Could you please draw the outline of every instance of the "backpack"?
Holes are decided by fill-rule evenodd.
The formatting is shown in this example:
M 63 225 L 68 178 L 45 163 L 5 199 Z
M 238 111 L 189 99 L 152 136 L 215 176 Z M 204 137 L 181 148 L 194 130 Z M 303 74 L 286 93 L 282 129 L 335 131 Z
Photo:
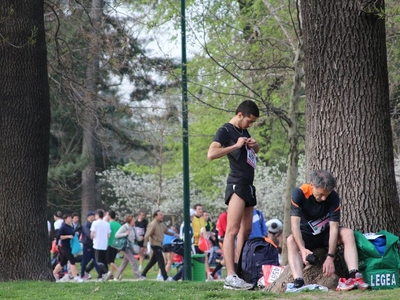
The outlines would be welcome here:
M 373 290 L 378 289 L 391 289 L 399 287 L 399 277 L 400 259 L 398 245 L 399 241 L 398 237 L 385 230 L 382 230 L 375 235 L 380 237 L 370 240 L 359 231 L 354 231 L 359 260 L 359 271 L 362 273 L 365 280 Z
M 258 281 L 263 275 L 262 265 L 272 265 L 279 266 L 278 250 L 276 245 L 271 240 L 267 238 L 257 237 L 246 241 L 242 249 L 239 259 L 237 271 L 237 275 L 248 283 L 253 284 L 253 289 L 257 284 Z

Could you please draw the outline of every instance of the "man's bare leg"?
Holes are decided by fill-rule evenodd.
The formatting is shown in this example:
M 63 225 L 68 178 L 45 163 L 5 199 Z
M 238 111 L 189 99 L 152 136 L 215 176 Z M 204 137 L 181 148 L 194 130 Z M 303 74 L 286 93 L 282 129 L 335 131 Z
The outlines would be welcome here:
M 246 241 L 251 233 L 252 228 L 253 212 L 254 208 L 252 207 L 245 207 L 244 210 L 241 223 L 239 232 L 237 236 L 236 247 L 236 251 L 235 262 L 237 263 L 239 259 L 241 251 L 245 241 Z
M 288 258 L 290 269 L 292 273 L 294 279 L 299 278 L 303 278 L 303 263 L 302 258 L 300 254 L 299 249 L 293 237 L 293 235 L 290 235 L 287 239 Z
M 242 219 L 245 207 L 245 203 L 237 194 L 233 193 L 229 202 L 227 213 L 227 226 L 224 239 L 223 248 L 224 256 L 224 260 L 226 265 L 227 275 L 235 275 L 236 273 L 234 264 L 235 258 L 235 239 L 239 232 Z

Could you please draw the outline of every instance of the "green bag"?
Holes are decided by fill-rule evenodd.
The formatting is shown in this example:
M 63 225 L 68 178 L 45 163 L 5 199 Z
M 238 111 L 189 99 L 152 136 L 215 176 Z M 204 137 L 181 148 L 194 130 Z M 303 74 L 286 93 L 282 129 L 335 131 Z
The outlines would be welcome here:
M 399 276 L 400 260 L 398 246 L 399 238 L 387 231 L 383 230 L 375 234 L 382 235 L 386 238 L 386 243 L 384 255 L 382 256 L 371 241 L 366 238 L 361 232 L 355 231 L 354 232 L 357 248 L 359 260 L 359 270 L 363 275 L 365 281 L 369 284 L 372 289 L 391 289 L 399 287 Z
M 111 245 L 111 247 L 116 249 L 120 251 L 124 251 L 126 249 L 128 242 L 127 237 L 123 237 L 119 238 L 115 238 Z

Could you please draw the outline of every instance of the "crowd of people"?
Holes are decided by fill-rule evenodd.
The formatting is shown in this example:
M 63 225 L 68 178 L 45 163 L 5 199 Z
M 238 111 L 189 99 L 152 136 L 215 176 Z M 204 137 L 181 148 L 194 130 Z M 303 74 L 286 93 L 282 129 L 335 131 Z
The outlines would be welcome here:
M 53 273 L 57 282 L 66 282 L 70 281 L 81 282 L 92 278 L 91 271 L 96 270 L 98 281 L 111 280 L 121 280 L 123 273 L 129 262 L 131 266 L 134 278 L 144 280 L 149 270 L 157 263 L 159 269 L 159 273 L 156 279 L 162 281 L 173 281 L 182 279 L 183 271 L 176 275 L 171 277 L 172 266 L 181 264 L 183 259 L 174 253 L 172 244 L 175 239 L 184 240 L 184 225 L 182 221 L 179 231 L 177 226 L 173 225 L 168 228 L 164 223 L 164 213 L 158 210 L 152 215 L 153 219 L 149 224 L 144 211 L 140 211 L 137 216 L 129 215 L 125 217 L 125 223 L 121 225 L 116 219 L 116 213 L 112 210 L 106 211 L 99 209 L 87 212 L 87 218 L 81 226 L 78 213 L 62 215 L 60 211 L 54 213 L 54 225 L 55 236 L 54 241 L 56 245 L 55 260 Z M 204 211 L 202 204 L 196 204 L 190 211 L 191 225 L 190 223 L 191 249 L 191 254 L 205 254 L 205 269 L 207 281 L 212 281 L 219 276 L 224 265 L 222 244 L 223 245 L 227 222 L 227 211 L 222 212 L 215 223 L 211 221 L 209 212 Z M 128 241 L 135 243 L 139 246 L 140 251 L 135 253 L 128 247 L 121 251 L 122 260 L 120 265 L 115 264 L 119 251 L 112 247 L 113 239 L 127 237 Z M 256 211 L 263 223 L 264 231 L 253 230 L 252 237 L 259 236 L 268 236 L 276 229 L 269 225 L 272 231 L 268 231 L 262 212 Z M 80 254 L 76 255 L 72 254 L 71 241 L 75 235 L 79 238 L 82 250 Z M 209 241 L 207 249 L 199 249 L 199 243 L 202 237 Z M 278 226 L 276 233 L 282 232 L 282 223 L 277 219 L 272 226 Z M 146 255 L 150 258 L 147 265 L 143 268 Z M 80 262 L 80 272 L 76 267 L 76 262 Z M 49 230 L 50 235 L 51 229 L 50 223 Z

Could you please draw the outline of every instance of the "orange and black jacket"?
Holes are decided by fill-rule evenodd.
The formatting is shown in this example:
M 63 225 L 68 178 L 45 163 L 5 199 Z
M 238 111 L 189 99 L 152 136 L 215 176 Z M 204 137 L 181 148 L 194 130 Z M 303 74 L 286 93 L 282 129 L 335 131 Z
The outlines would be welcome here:
M 325 201 L 318 202 L 315 198 L 312 193 L 312 186 L 309 184 L 303 184 L 293 190 L 292 194 L 290 216 L 297 216 L 301 218 L 300 229 L 303 234 L 308 234 L 312 235 L 313 231 L 309 223 L 310 221 L 314 221 L 325 217 L 329 217 L 329 221 L 340 222 L 340 200 L 339 196 L 337 192 L 333 190 L 330 194 Z

